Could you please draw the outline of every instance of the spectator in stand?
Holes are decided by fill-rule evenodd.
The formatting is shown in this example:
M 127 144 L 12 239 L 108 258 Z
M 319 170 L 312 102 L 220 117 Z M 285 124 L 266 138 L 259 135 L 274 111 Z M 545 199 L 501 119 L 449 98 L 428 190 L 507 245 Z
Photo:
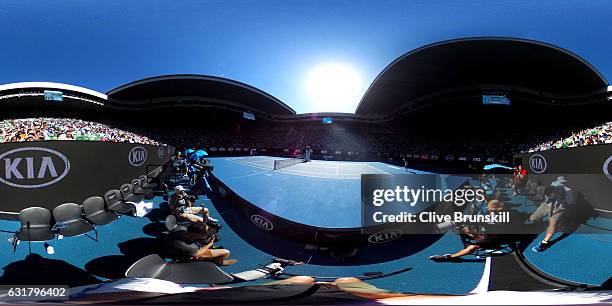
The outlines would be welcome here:
M 612 144 L 612 121 L 592 128 L 586 128 L 573 133 L 567 137 L 556 137 L 557 140 L 544 141 L 540 141 L 540 143 L 526 151 L 532 152 L 575 147 L 600 144 Z
M 134 143 L 158 145 L 161 143 L 144 136 L 110 127 L 100 123 L 85 121 L 77 119 L 61 118 L 29 118 L 25 119 L 17 119 L 5 120 L 0 122 L 0 143 L 5 142 L 39 141 L 48 140 L 84 140 Z

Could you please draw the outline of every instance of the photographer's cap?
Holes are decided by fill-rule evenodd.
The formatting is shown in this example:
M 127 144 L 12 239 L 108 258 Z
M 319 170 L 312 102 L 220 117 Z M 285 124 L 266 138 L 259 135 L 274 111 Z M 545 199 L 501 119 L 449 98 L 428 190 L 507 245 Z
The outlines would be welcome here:
M 560 176 L 556 178 L 557 179 L 550 184 L 553 186 L 557 186 L 555 187 L 564 186 L 567 181 L 567 180 L 564 176 Z
M 181 185 L 177 185 L 175 188 L 176 191 L 183 191 L 185 190 L 183 186 Z

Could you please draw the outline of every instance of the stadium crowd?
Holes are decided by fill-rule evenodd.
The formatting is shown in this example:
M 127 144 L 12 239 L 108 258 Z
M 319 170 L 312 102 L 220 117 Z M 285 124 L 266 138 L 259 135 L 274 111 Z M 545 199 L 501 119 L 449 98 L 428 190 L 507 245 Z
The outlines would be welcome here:
M 90 141 L 121 142 L 158 145 L 158 142 L 147 137 L 115 128 L 110 127 L 104 124 L 76 119 L 62 118 L 47 118 L 41 117 L 39 118 L 9 119 L 0 122 L 0 143 L 9 142 L 39 141 L 48 140 L 75 140 Z
M 607 123 L 591 128 L 585 128 L 578 131 L 574 132 L 569 136 L 565 137 L 558 135 L 551 140 L 538 142 L 539 144 L 524 151 L 530 152 L 543 151 L 557 149 L 568 148 L 600 144 L 612 144 L 612 122 L 607 122 Z
M 481 158 L 485 161 L 490 158 L 510 160 L 512 152 L 530 152 L 599 144 L 612 144 L 612 121 L 592 128 L 569 127 L 564 131 L 557 131 L 553 133 L 534 132 L 530 136 L 520 135 L 510 135 L 506 137 L 487 137 L 483 135 L 477 142 L 468 135 L 464 140 L 460 137 L 446 138 L 442 135 L 413 136 L 411 131 L 399 131 L 384 127 L 367 127 L 334 125 L 330 126 L 313 125 L 304 127 L 288 125 L 260 125 L 245 129 L 232 130 L 227 128 L 211 129 L 172 127 L 166 126 L 162 129 L 127 127 L 113 123 L 109 125 L 92 121 L 76 119 L 43 117 L 19 119 L 8 119 L 0 122 L 0 142 L 10 142 L 52 140 L 80 140 L 122 142 L 158 145 L 162 143 L 178 147 L 193 147 L 206 148 L 213 154 L 220 152 L 234 152 L 238 149 L 245 152 L 253 148 L 281 152 L 287 152 L 310 145 L 317 156 L 329 156 L 333 158 L 358 160 L 363 158 L 396 159 L 406 156 L 417 158 L 448 160 Z

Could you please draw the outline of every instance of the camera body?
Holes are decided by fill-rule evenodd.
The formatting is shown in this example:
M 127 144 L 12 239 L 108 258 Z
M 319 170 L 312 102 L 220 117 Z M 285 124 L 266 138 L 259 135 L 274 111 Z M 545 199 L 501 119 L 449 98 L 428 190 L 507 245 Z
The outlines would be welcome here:
M 194 202 L 198 200 L 199 198 L 199 196 L 195 195 L 189 195 L 185 196 L 185 198 L 186 199 L 193 203 Z
M 210 231 L 216 234 L 217 233 L 221 230 L 222 226 L 222 225 L 217 222 L 212 221 L 208 220 L 207 219 L 206 224 L 209 227 Z

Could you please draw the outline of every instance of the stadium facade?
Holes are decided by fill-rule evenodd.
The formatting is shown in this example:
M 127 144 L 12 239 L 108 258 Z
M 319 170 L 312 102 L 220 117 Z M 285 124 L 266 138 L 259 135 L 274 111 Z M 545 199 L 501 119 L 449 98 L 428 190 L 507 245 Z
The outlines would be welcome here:
M 72 85 L 43 82 L 29 82 L 0 85 L 2 119 L 42 114 L 67 114 L 73 117 L 123 124 L 127 122 L 143 130 L 160 127 L 185 127 L 227 131 L 234 134 L 254 129 L 283 131 L 306 130 L 311 134 L 334 134 L 336 138 L 350 139 L 348 146 L 359 146 L 360 132 L 381 131 L 391 139 L 411 135 L 438 144 L 467 134 L 475 142 L 496 138 L 516 139 L 516 135 L 565 126 L 569 123 L 587 126 L 594 123 L 610 121 L 612 88 L 597 69 L 579 56 L 565 49 L 541 42 L 514 38 L 482 37 L 443 41 L 418 48 L 401 56 L 384 69 L 369 87 L 354 113 L 327 113 L 297 114 L 291 107 L 266 92 L 237 81 L 211 76 L 179 74 L 153 77 L 132 82 L 103 93 Z M 423 154 L 429 148 L 421 148 L 416 155 L 395 143 L 391 149 L 376 149 L 361 153 L 360 159 L 398 159 L 417 156 L 420 162 L 445 159 L 481 161 L 485 160 L 509 162 L 511 151 L 505 156 L 469 156 L 460 153 L 434 152 Z M 314 147 L 319 157 L 328 156 L 355 159 L 358 149 Z M 331 118 L 332 126 L 321 132 L 322 118 Z M 300 143 L 289 143 L 281 153 L 299 149 Z M 246 146 L 255 146 L 246 144 L 239 150 L 246 153 Z
M 603 75 L 592 65 L 574 53 L 559 47 L 536 41 L 512 38 L 467 38 L 439 42 L 424 46 L 404 54 L 389 65 L 378 75 L 361 100 L 354 114 L 316 114 L 336 116 L 338 120 L 388 119 L 413 109 L 448 99 L 464 98 L 480 90 L 480 96 L 487 93 L 502 93 L 513 98 L 554 105 L 589 104 L 606 101 L 611 95 L 612 89 Z M 219 77 L 189 74 L 158 76 L 136 81 L 112 89 L 105 94 L 79 86 L 48 82 L 25 82 L 0 85 L 0 98 L 6 101 L 41 101 L 45 91 L 61 91 L 67 102 L 83 102 L 115 108 L 135 109 L 160 108 L 179 105 L 216 108 L 252 112 L 274 120 L 279 120 L 311 118 L 314 114 L 298 114 L 284 102 L 261 90 L 240 82 Z

